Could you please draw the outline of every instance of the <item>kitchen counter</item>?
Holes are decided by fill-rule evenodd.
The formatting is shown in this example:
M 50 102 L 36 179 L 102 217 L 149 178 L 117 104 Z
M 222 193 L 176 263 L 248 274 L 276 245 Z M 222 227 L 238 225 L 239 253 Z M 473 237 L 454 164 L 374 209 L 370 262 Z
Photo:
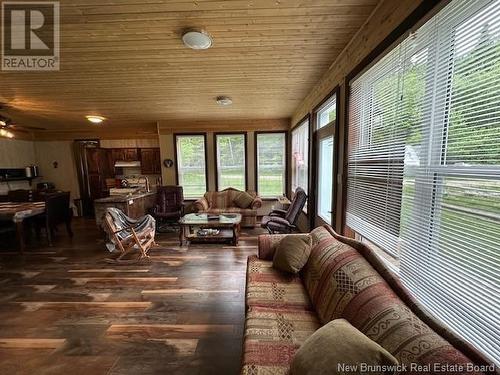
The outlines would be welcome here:
M 137 193 L 125 195 L 116 195 L 98 199 L 93 202 L 96 203 L 124 203 L 128 201 L 129 200 L 133 200 L 142 198 L 147 197 L 152 195 L 156 195 L 156 192 L 146 192 L 142 193 Z
M 94 203 L 95 217 L 97 225 L 100 226 L 107 208 L 112 207 L 120 209 L 128 216 L 132 218 L 138 218 L 147 214 L 156 203 L 156 192 L 146 192 L 142 193 L 137 193 L 126 195 L 117 195 L 95 200 Z

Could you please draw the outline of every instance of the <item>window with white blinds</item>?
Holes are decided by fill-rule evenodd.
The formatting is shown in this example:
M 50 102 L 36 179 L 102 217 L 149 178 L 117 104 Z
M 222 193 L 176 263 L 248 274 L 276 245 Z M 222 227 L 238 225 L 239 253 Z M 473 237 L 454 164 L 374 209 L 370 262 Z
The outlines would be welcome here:
M 350 82 L 346 224 L 359 234 L 399 260 L 399 275 L 402 281 L 428 309 L 453 329 L 499 364 L 500 276 L 500 1 L 464 1 L 454 0 L 367 70 Z

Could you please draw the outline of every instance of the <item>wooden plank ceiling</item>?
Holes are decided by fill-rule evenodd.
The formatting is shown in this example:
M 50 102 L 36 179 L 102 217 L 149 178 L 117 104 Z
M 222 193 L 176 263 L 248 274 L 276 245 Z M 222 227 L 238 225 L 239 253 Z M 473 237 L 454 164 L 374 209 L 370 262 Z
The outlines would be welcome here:
M 9 104 L 6 114 L 22 125 L 39 126 L 52 130 L 76 131 L 92 127 L 83 117 L 88 114 L 100 114 L 110 119 L 104 126 L 119 128 L 154 129 L 157 120 L 216 120 L 289 118 L 301 101 L 372 12 L 378 0 L 195 0 L 63 0 L 61 4 L 61 69 L 57 72 L 1 72 L 0 102 Z M 202 27 L 214 38 L 213 48 L 203 51 L 193 51 L 183 46 L 179 35 L 188 27 Z M 235 103 L 229 107 L 219 107 L 214 100 L 217 95 L 229 95 Z

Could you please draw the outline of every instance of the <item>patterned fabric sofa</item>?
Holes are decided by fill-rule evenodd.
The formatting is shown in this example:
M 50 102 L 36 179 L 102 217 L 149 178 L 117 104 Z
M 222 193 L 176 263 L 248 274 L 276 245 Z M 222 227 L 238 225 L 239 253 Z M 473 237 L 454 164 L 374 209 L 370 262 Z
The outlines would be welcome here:
M 262 206 L 262 199 L 254 192 L 248 191 L 247 193 L 254 197 L 254 200 L 248 208 L 239 208 L 234 202 L 234 200 L 241 191 L 232 188 L 228 188 L 219 192 L 215 191 L 206 192 L 203 197 L 195 202 L 194 205 L 196 212 L 216 214 L 225 213 L 238 213 L 242 215 L 242 219 L 241 226 L 246 227 L 253 227 L 256 225 L 257 209 Z
M 272 260 L 277 243 L 286 235 L 260 235 L 258 256 L 250 256 L 247 263 L 246 318 L 243 349 L 242 375 L 281 375 L 288 374 L 291 361 L 296 351 L 305 340 L 321 326 L 336 318 L 345 318 L 355 327 L 387 350 L 403 365 L 408 365 L 406 374 L 437 374 L 433 366 L 439 366 L 442 374 L 468 374 L 495 373 L 484 368 L 464 371 L 457 366 L 488 365 L 487 361 L 469 345 L 454 336 L 421 309 L 394 275 L 387 270 L 371 249 L 357 241 L 337 235 L 329 226 L 315 228 L 311 233 L 313 240 L 313 248 L 307 264 L 298 276 L 283 273 L 272 268 Z

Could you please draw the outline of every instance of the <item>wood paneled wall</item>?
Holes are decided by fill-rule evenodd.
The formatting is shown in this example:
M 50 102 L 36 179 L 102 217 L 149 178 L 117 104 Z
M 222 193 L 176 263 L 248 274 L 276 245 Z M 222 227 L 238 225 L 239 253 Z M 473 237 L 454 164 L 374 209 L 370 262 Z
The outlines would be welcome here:
M 78 129 L 58 130 L 51 130 L 35 131 L 33 135 L 35 140 L 46 141 L 85 139 L 95 139 L 115 141 L 118 140 L 122 141 L 125 140 L 133 141 L 146 140 L 158 137 L 157 130 L 155 123 L 149 127 L 111 127 L 105 125 L 91 125 L 85 130 Z
M 342 234 L 345 207 L 344 196 L 344 172 L 345 154 L 344 144 L 345 136 L 348 77 L 361 66 L 367 64 L 383 55 L 384 48 L 390 47 L 389 40 L 399 37 L 407 30 L 406 24 L 416 25 L 429 17 L 449 1 L 429 0 L 382 0 L 365 23 L 358 31 L 345 48 L 333 62 L 319 81 L 304 99 L 295 111 L 289 127 L 294 126 L 308 114 L 312 114 L 313 110 L 336 86 L 340 86 L 340 107 L 337 112 L 339 119 L 339 147 L 336 160 L 338 164 L 338 174 L 334 179 L 338 185 L 336 200 L 337 204 L 337 218 L 334 226 L 338 232 Z M 305 231 L 311 229 L 306 226 L 309 221 L 302 219 L 301 229 Z M 315 166 L 311 166 L 309 174 L 312 174 Z M 432 13 L 427 11 L 432 9 Z

